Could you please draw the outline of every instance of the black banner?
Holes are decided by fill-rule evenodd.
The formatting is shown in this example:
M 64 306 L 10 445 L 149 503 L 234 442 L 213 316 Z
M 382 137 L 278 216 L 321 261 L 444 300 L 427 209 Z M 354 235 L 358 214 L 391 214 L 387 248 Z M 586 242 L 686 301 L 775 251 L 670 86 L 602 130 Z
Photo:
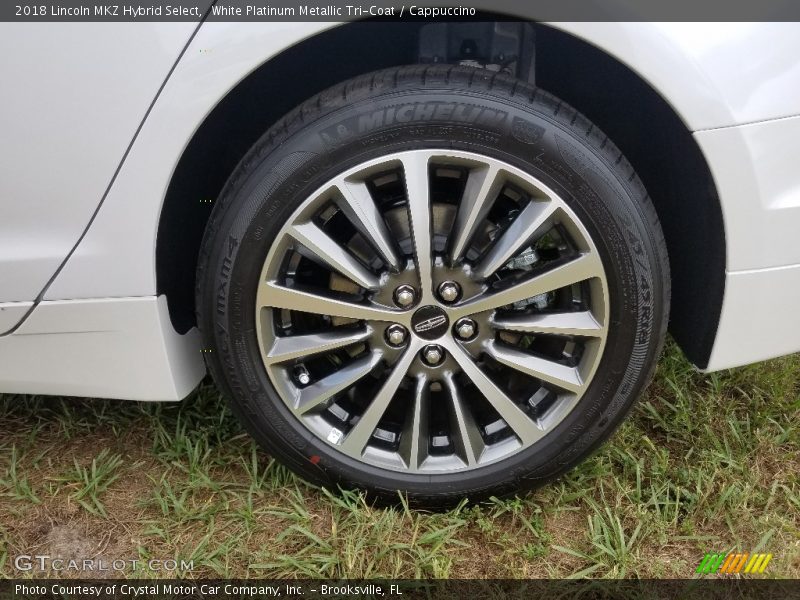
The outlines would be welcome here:
M 742 579 L 709 578 L 680 580 L 350 580 L 112 580 L 0 580 L 0 600 L 32 600 L 50 598 L 67 598 L 79 600 L 100 599 L 164 600 L 171 599 L 236 600 L 282 598 L 312 600 L 342 598 L 380 598 L 398 600 L 417 598 L 470 600 L 475 599 L 551 599 L 572 598 L 595 599 L 687 600 L 695 598 L 705 600 L 770 599 L 791 600 L 800 598 L 800 580 Z
M 351 0 L 211 0 L 145 0 L 129 2 L 122 0 L 4 0 L 0 5 L 0 22 L 67 22 L 198 21 L 202 20 L 239 22 L 254 21 L 307 21 L 336 22 L 367 19 L 446 21 L 503 17 L 537 21 L 800 21 L 800 3 L 795 0 L 761 0 L 757 2 L 738 0 L 514 0 L 413 0 L 409 3 L 392 0 L 368 0 L 362 3 Z

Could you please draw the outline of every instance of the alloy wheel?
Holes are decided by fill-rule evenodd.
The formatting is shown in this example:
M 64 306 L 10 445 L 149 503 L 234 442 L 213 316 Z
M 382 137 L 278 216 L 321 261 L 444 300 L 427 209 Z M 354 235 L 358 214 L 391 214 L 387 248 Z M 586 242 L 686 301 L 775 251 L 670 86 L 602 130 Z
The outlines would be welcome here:
M 278 233 L 265 258 L 256 299 L 256 331 L 264 369 L 283 402 L 305 428 L 351 458 L 388 469 L 427 474 L 477 468 L 505 458 L 536 443 L 555 429 L 578 403 L 590 383 L 604 352 L 609 314 L 608 288 L 601 258 L 586 228 L 566 202 L 538 179 L 506 163 L 475 153 L 446 150 L 414 150 L 395 153 L 360 164 L 337 176 L 304 201 Z

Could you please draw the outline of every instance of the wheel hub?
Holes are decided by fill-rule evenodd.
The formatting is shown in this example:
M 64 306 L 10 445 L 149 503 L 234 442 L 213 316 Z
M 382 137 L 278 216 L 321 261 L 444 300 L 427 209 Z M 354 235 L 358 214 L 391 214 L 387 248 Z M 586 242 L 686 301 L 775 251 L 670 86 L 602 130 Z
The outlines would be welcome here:
M 426 305 L 415 311 L 411 319 L 411 328 L 414 333 L 421 338 L 427 340 L 435 340 L 447 334 L 449 329 L 449 319 L 445 310 L 438 306 L 432 305 Z

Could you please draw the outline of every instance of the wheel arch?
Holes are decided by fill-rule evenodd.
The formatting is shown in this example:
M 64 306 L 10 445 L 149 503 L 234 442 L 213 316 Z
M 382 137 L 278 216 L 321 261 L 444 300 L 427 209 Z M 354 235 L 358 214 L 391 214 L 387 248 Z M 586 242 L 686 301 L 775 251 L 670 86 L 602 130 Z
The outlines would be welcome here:
M 590 43 L 554 27 L 535 25 L 536 84 L 570 103 L 606 132 L 635 168 L 653 199 L 667 240 L 672 276 L 672 304 L 669 329 L 690 360 L 702 368 L 707 364 L 719 320 L 725 281 L 725 240 L 720 203 L 708 165 L 684 120 L 660 93 L 631 68 Z M 171 178 L 159 220 L 156 250 L 157 292 L 166 295 L 173 324 L 179 332 L 189 330 L 194 324 L 195 275 L 199 245 L 214 201 L 236 164 L 263 132 L 305 99 L 334 84 L 377 69 L 418 62 L 418 33 L 422 23 L 349 23 L 318 33 L 275 56 L 238 83 L 209 113 L 186 146 Z M 325 61 L 325 68 L 316 68 L 332 51 L 343 58 L 337 62 Z M 196 197 L 212 200 L 197 209 Z

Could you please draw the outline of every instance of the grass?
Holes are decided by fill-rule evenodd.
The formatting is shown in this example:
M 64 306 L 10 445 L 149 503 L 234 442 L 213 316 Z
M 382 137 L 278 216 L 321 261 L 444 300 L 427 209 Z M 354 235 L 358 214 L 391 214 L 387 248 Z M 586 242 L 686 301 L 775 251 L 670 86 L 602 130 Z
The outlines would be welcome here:
M 215 388 L 207 383 L 179 405 L 0 395 L 0 576 L 14 576 L 12 558 L 22 553 L 115 559 L 170 559 L 194 561 L 194 570 L 184 576 L 257 577 L 492 577 L 690 577 L 705 552 L 773 552 L 768 575 L 800 578 L 800 355 L 707 376 L 695 372 L 672 345 L 661 360 L 656 379 L 627 422 L 597 454 L 558 481 L 531 494 L 475 506 L 464 503 L 449 512 L 433 513 L 411 510 L 403 504 L 393 509 L 373 508 L 357 493 L 313 489 L 259 451 L 236 423 Z M 140 568 L 132 576 L 160 575 Z

